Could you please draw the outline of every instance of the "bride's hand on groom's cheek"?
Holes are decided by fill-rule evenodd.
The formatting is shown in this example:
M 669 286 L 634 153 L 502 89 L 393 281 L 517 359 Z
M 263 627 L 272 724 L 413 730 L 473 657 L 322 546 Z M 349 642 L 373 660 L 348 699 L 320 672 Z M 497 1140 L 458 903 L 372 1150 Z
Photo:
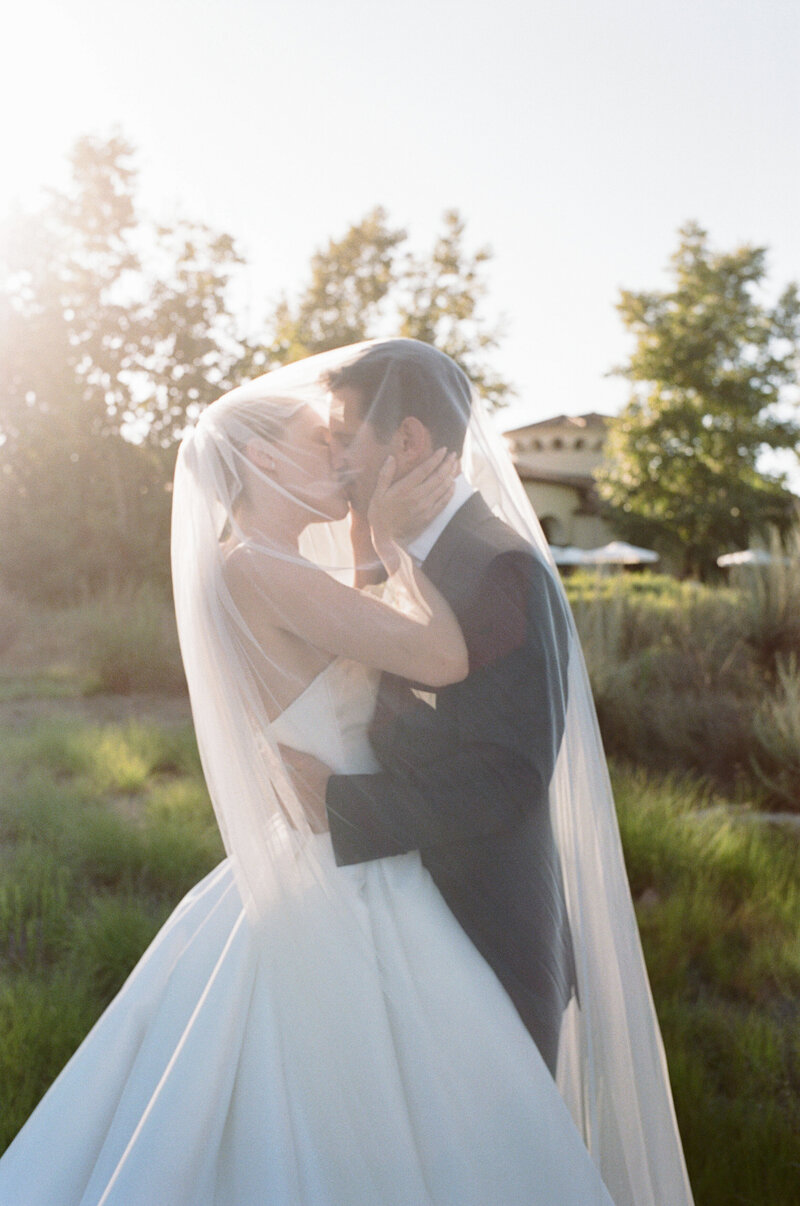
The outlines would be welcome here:
M 406 546 L 422 533 L 452 496 L 455 476 L 458 470 L 458 459 L 455 453 L 448 453 L 446 448 L 441 448 L 401 477 L 396 477 L 396 463 L 393 457 L 389 456 L 380 471 L 368 511 L 370 525 L 377 541 L 391 540 L 402 546 Z
M 326 789 L 332 769 L 311 755 L 279 744 L 279 749 L 285 767 L 312 831 L 316 833 L 327 832 L 329 828 L 325 800 Z

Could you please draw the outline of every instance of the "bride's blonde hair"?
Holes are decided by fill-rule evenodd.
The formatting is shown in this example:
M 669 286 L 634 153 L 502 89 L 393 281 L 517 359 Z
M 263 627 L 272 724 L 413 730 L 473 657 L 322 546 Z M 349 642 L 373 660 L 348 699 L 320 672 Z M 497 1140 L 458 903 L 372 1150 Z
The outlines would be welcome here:
M 246 495 L 246 466 L 249 462 L 247 447 L 253 439 L 263 439 L 276 444 L 284 439 L 289 422 L 306 404 L 303 400 L 279 395 L 266 395 L 260 398 L 226 401 L 225 397 L 211 405 L 200 418 L 213 433 L 213 442 L 219 458 L 228 506 L 233 510 Z

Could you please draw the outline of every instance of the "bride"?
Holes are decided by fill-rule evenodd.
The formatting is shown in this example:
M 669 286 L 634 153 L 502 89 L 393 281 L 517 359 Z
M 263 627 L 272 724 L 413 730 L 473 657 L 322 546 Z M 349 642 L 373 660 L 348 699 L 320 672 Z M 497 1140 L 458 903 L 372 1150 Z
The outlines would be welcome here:
M 547 566 L 548 551 L 506 455 L 475 401 L 460 467 L 442 447 L 403 473 L 398 451 L 379 465 L 366 512 L 348 514 L 360 483 L 331 466 L 328 385 L 337 372 L 368 354 L 368 344 L 290 365 L 232 392 L 207 409 L 183 441 L 176 470 L 173 518 L 173 574 L 179 631 L 203 768 L 229 856 L 175 910 L 122 989 L 0 1161 L 0 1201 L 6 1206 L 263 1206 L 646 1206 L 691 1204 L 660 1041 L 647 985 L 585 673 L 570 630 L 568 702 L 549 804 L 574 956 L 575 991 L 565 1012 L 552 1075 L 511 996 L 452 914 L 416 850 L 337 867 L 325 807 L 312 807 L 297 777 L 298 756 L 312 757 L 346 778 L 380 771 L 369 738 L 381 681 L 410 680 L 424 705 L 474 670 L 456 615 L 411 555 L 416 540 L 472 486 Z M 394 340 L 386 353 L 430 359 L 448 380 L 466 380 L 445 356 Z

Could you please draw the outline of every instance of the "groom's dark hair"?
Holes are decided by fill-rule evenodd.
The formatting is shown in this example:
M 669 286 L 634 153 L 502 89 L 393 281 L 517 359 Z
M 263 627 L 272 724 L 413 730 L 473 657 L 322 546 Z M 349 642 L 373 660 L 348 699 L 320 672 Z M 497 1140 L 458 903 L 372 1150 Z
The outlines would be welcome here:
M 443 447 L 460 454 L 470 416 L 472 390 L 469 379 L 453 360 L 430 345 L 414 340 L 397 339 L 384 341 L 373 345 L 351 362 L 323 374 L 323 385 L 333 393 L 345 388 L 355 389 L 361 397 L 361 417 L 369 422 L 381 442 L 387 442 L 405 417 L 414 416 L 428 429 L 436 447 Z

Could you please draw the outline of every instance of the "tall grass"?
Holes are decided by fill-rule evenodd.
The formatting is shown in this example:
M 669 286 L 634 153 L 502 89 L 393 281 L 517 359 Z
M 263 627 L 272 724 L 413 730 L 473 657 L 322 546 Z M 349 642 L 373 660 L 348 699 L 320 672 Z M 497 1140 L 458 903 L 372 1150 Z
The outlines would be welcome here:
M 670 1067 L 675 1100 L 697 1206 L 787 1206 L 797 1199 L 800 1128 L 800 844 L 797 831 L 750 822 L 698 779 L 612 767 L 628 870 Z M 176 901 L 222 854 L 190 731 L 144 725 L 106 726 L 49 722 L 24 735 L 0 731 L 0 760 L 4 777 L 0 803 L 0 1031 L 0 1095 L 0 1148 L 6 1144 L 120 985 Z
M 69 720 L 50 721 L 34 725 L 27 733 L 0 729 L 0 968 L 0 1148 L 5 1146 L 122 982 L 179 898 L 223 857 L 221 843 L 203 782 L 192 731 L 140 724 L 98 726 Z
M 778 657 L 776 664 L 777 685 L 775 691 L 762 700 L 754 715 L 752 728 L 754 743 L 752 762 L 755 771 L 772 800 L 788 808 L 800 810 L 800 664 L 794 652 L 784 658 Z
M 125 694 L 133 692 L 184 692 L 185 686 L 171 598 L 158 586 L 144 582 L 138 586 L 108 590 L 78 605 L 56 609 L 25 603 L 0 588 L 0 654 L 4 662 L 0 685 L 0 698 L 32 693 L 63 694 L 92 690 Z
M 22 599 L 14 595 L 0 583 L 0 657 L 16 642 L 24 625 L 26 613 L 26 606 Z
M 738 567 L 733 574 L 733 582 L 738 594 L 744 636 L 760 662 L 769 670 L 773 669 L 779 656 L 800 651 L 800 524 L 791 532 L 785 544 L 773 533 L 770 550 L 772 559 L 765 565 Z
M 85 659 L 89 669 L 95 675 L 99 689 L 122 693 L 138 690 L 157 691 L 173 691 L 183 689 L 184 678 L 171 602 L 164 598 L 163 592 L 146 583 L 134 589 L 114 592 L 93 600 L 82 611 L 82 639 Z
M 604 741 L 610 753 L 661 772 L 677 768 L 707 776 L 723 789 L 764 805 L 799 810 L 800 724 L 795 706 L 800 694 L 797 660 L 800 653 L 800 562 L 789 556 L 720 588 L 653 575 L 621 576 L 577 575 L 566 583 L 588 666 Z
M 758 824 L 713 796 L 707 785 L 687 777 L 663 776 L 617 767 L 614 777 L 622 837 L 648 968 L 667 1053 L 676 1108 L 697 1206 L 792 1206 L 800 1197 L 800 831 Z
M 567 585 L 585 648 L 606 746 L 621 758 L 614 771 L 623 841 L 697 1206 L 788 1206 L 800 1200 L 800 851 L 797 829 L 754 823 L 744 802 L 800 811 L 800 657 L 796 621 L 799 588 L 792 559 L 717 589 L 648 574 L 631 577 L 576 575 Z M 191 730 L 147 724 L 91 724 L 63 719 L 0 732 L 0 1147 L 4 1147 L 94 1021 L 178 899 L 222 854 Z M 6 650 L 0 699 L 87 690 L 183 690 L 169 601 L 139 590 L 52 615 L 8 603 L 0 627 Z

